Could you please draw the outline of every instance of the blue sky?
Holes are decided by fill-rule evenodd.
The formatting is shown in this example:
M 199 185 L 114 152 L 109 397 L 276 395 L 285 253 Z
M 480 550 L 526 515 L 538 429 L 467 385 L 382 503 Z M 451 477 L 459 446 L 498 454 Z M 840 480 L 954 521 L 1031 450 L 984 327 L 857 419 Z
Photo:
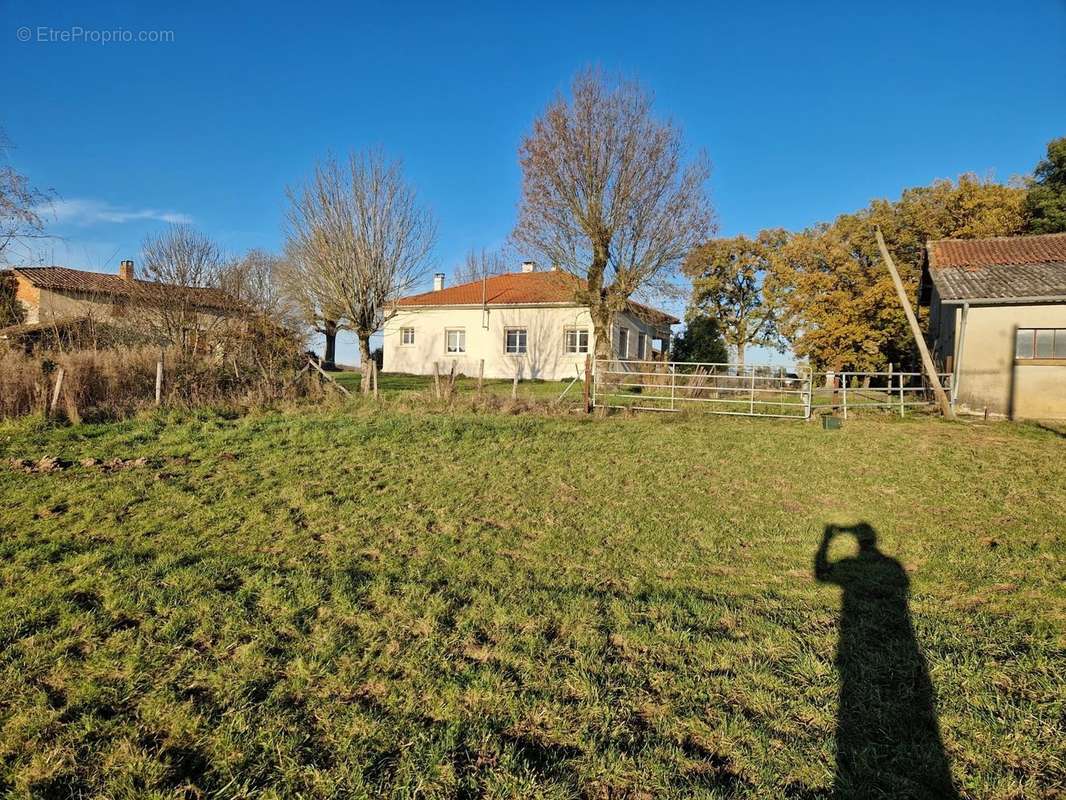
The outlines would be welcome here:
M 881 3 L 863 12 L 856 3 L 728 3 L 476 4 L 98 3 L 0 0 L 0 75 L 4 75 L 0 124 L 17 147 L 10 160 L 40 186 L 54 188 L 60 200 L 52 230 L 64 238 L 49 247 L 45 260 L 111 272 L 124 257 L 138 260 L 141 238 L 173 221 L 191 221 L 236 254 L 251 247 L 279 248 L 286 187 L 300 181 L 323 154 L 377 145 L 399 159 L 440 222 L 434 265 L 448 272 L 469 248 L 502 244 L 513 225 L 519 193 L 518 143 L 540 110 L 585 65 L 594 64 L 638 78 L 656 93 L 656 110 L 681 124 L 691 149 L 705 148 L 715 166 L 710 186 L 723 236 L 778 226 L 797 229 L 938 178 L 974 171 L 1003 179 L 1030 171 L 1049 140 L 1066 132 L 1066 1 Z M 167 42 L 62 41 L 63 35 L 100 38 L 112 31 L 169 31 Z

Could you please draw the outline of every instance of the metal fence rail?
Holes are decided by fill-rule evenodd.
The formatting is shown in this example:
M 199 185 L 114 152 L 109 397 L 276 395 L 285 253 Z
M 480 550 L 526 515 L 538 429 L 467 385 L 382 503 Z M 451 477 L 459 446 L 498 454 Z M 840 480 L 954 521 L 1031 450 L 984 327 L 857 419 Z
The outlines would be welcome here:
M 810 415 L 811 376 L 790 373 L 783 368 L 725 363 L 644 361 L 640 360 L 596 360 L 593 378 L 592 404 L 599 407 L 655 411 L 675 411 L 696 407 L 713 414 L 805 419 Z
M 728 363 L 601 359 L 594 362 L 591 397 L 592 406 L 607 408 L 669 412 L 696 408 L 711 414 L 798 419 L 808 419 L 816 412 L 841 412 L 846 420 L 851 413 L 870 410 L 897 411 L 901 414 L 936 407 L 933 392 L 922 372 L 863 372 L 813 373 L 804 368 Z M 952 376 L 947 373 L 940 375 L 945 390 L 950 391 Z
M 815 376 L 816 387 L 813 393 L 812 406 L 813 410 L 840 410 L 844 419 L 849 418 L 849 412 L 875 409 L 897 411 L 904 417 L 908 410 L 929 409 L 935 407 L 935 398 L 931 387 L 923 372 L 876 372 L 861 372 L 821 373 Z M 952 377 L 951 373 L 941 373 L 939 377 L 945 390 L 950 394 Z

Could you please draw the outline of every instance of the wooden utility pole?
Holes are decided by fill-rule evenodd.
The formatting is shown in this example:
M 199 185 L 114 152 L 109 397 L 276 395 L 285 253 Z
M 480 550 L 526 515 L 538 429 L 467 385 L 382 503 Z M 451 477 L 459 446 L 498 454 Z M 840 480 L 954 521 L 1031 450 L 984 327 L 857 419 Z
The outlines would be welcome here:
M 955 420 L 955 415 L 948 398 L 942 386 L 904 287 L 879 227 L 874 229 L 876 238 L 882 256 L 891 275 L 900 301 L 921 355 L 923 366 L 943 415 L 946 419 Z

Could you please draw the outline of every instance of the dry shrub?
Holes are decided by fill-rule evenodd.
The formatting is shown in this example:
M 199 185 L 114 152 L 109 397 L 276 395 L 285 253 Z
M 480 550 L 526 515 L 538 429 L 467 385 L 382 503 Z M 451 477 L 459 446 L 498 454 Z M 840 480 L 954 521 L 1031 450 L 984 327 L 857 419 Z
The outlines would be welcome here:
M 0 348 L 0 418 L 14 417 L 42 411 L 47 400 L 49 382 L 40 360 L 31 358 L 18 351 Z
M 71 422 L 120 419 L 155 405 L 156 366 L 162 354 L 164 365 L 162 403 L 170 407 L 190 408 L 205 407 L 241 410 L 322 395 L 319 376 L 298 372 L 308 362 L 298 341 L 277 335 L 264 336 L 260 333 L 231 338 L 208 353 L 183 354 L 154 347 L 138 346 L 42 353 L 31 356 L 11 350 L 0 351 L 0 416 L 9 417 L 45 411 L 58 367 L 63 369 L 64 377 L 59 404 Z
M 60 401 L 68 418 L 73 422 L 123 418 L 154 402 L 155 371 L 160 351 L 141 348 L 132 349 L 90 350 L 77 351 L 57 356 L 56 362 L 65 372 Z

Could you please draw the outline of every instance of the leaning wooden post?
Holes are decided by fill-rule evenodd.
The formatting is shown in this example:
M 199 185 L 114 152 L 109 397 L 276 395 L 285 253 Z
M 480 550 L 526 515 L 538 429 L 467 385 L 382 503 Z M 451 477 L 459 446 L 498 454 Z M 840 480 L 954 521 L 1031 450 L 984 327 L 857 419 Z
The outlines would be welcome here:
M 63 368 L 59 366 L 57 373 L 56 381 L 54 387 L 49 410 L 49 415 L 54 415 L 57 407 L 61 392 L 65 373 Z
M 893 280 L 896 290 L 912 332 L 920 351 L 923 367 L 933 387 L 934 393 L 944 417 L 950 420 L 955 420 L 955 415 L 935 368 L 916 318 L 913 311 L 901 279 L 897 271 L 879 227 L 874 229 L 876 238 L 882 256 Z
M 155 384 L 155 404 L 157 407 L 161 405 L 161 400 L 163 377 L 164 364 L 162 354 L 157 362 Z

